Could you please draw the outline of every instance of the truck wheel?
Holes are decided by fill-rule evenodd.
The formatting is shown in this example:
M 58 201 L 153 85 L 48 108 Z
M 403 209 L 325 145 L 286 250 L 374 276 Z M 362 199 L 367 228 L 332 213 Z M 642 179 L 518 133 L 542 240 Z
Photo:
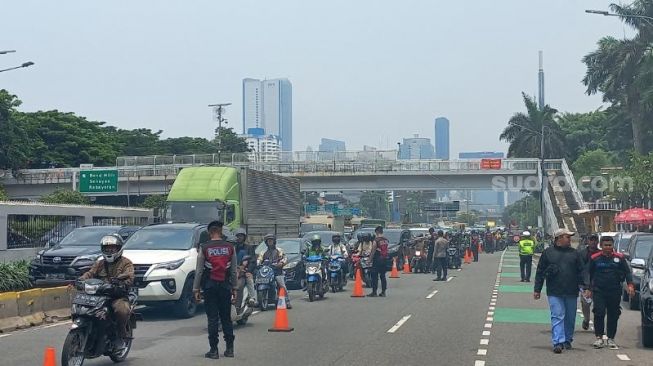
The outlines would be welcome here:
M 174 305 L 174 312 L 177 317 L 184 319 L 191 318 L 195 315 L 197 308 L 197 304 L 194 299 L 192 291 L 193 277 L 189 277 L 186 281 L 180 298 L 176 302 Z
M 653 348 L 653 326 L 646 326 L 642 325 L 641 331 L 642 337 L 642 345 L 647 348 Z

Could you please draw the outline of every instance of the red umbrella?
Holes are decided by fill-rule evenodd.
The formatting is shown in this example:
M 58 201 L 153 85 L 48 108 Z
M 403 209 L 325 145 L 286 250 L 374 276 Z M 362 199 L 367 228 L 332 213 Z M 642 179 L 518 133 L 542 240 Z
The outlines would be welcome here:
M 640 208 L 633 208 L 620 212 L 615 218 L 615 223 L 620 224 L 635 224 L 644 225 L 653 224 L 653 211 L 648 209 Z

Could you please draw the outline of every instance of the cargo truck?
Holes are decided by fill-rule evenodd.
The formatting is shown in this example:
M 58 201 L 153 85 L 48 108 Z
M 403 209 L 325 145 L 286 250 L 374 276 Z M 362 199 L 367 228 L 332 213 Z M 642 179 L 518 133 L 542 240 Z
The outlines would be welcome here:
M 247 168 L 229 167 L 221 167 L 189 167 L 181 170 L 172 186 L 167 199 L 166 220 L 173 222 L 192 222 L 204 224 L 217 219 L 223 220 L 227 229 L 233 232 L 240 227 L 247 229 L 250 242 L 255 243 L 261 240 L 265 234 L 272 233 L 278 237 L 293 238 L 298 237 L 302 202 L 300 193 L 299 180 Z

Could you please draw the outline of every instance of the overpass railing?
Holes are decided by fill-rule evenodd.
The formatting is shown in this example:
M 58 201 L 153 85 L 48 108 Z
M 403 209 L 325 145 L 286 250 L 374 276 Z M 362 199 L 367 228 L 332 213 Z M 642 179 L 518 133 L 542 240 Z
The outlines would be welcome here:
M 383 152 L 356 152 L 351 154 L 333 155 L 334 159 L 327 160 L 322 152 L 311 156 L 320 158 L 315 160 L 295 160 L 263 161 L 234 159 L 220 164 L 241 167 L 281 174 L 301 175 L 306 174 L 350 174 L 396 172 L 444 172 L 477 174 L 482 172 L 490 174 L 494 171 L 498 174 L 509 171 L 526 171 L 535 174 L 539 163 L 537 159 L 503 159 L 501 169 L 489 170 L 484 168 L 480 160 L 395 160 L 389 159 Z M 119 158 L 115 167 L 105 167 L 105 169 L 117 169 L 120 177 L 175 177 L 180 169 L 193 166 L 219 166 L 213 155 L 186 155 L 184 156 L 163 156 L 127 157 Z M 72 182 L 80 168 L 57 168 L 53 169 L 23 169 L 14 177 L 18 183 L 63 183 Z M 561 162 L 547 161 L 546 165 L 559 167 Z M 339 155 L 343 160 L 336 159 Z

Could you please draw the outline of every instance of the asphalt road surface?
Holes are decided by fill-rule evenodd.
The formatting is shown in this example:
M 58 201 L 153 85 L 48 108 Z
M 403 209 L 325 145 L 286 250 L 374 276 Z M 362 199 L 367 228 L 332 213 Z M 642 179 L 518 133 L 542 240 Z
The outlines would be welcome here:
M 344 293 L 330 294 L 324 299 L 310 304 L 302 291 L 291 291 L 292 310 L 288 311 L 290 324 L 296 331 L 289 333 L 268 333 L 274 319 L 274 311 L 256 313 L 245 326 L 236 327 L 235 359 L 208 360 L 202 357 L 208 348 L 206 334 L 206 319 L 203 313 L 190 320 L 177 320 L 165 309 L 142 309 L 145 319 L 136 328 L 134 345 L 125 365 L 212 365 L 217 364 L 250 365 L 468 365 L 480 366 L 501 365 L 653 365 L 653 351 L 641 347 L 639 340 L 639 312 L 623 309 L 616 340 L 621 350 L 595 350 L 591 347 L 594 337 L 590 331 L 576 330 L 574 349 L 557 356 L 551 352 L 547 298 L 538 301 L 532 300 L 532 284 L 519 283 L 518 260 L 514 248 L 505 253 L 482 254 L 479 262 L 464 266 L 462 271 L 451 270 L 449 282 L 432 282 L 433 276 L 422 274 L 402 274 L 400 279 L 389 279 L 388 298 L 350 298 L 352 282 Z M 58 359 L 68 329 L 69 323 L 61 323 L 0 336 L 0 365 L 38 365 L 42 363 L 44 349 L 48 346 L 56 347 Z M 105 357 L 86 361 L 85 365 L 112 365 L 111 360 Z M 225 350 L 221 339 L 220 352 Z M 579 314 L 578 325 L 583 318 Z

